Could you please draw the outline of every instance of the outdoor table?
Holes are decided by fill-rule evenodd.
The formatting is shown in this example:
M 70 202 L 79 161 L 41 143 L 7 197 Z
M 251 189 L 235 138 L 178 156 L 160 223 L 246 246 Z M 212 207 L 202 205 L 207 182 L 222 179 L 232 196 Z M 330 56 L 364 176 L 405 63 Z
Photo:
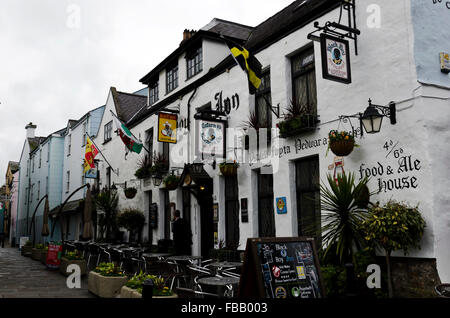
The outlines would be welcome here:
M 150 259 L 154 258 L 159 259 L 163 259 L 172 255 L 173 254 L 167 253 L 143 253 L 142 257 Z
M 233 297 L 236 291 L 237 291 L 237 287 L 240 281 L 240 278 L 230 277 L 223 277 L 213 276 L 211 277 L 205 277 L 198 279 L 198 283 L 202 285 L 206 285 L 216 289 L 216 293 L 221 297 L 229 297 L 229 298 Z M 226 287 L 231 285 L 231 290 Z
M 179 255 L 175 255 L 166 258 L 167 261 L 173 261 L 176 265 L 176 269 L 177 273 L 186 273 L 186 266 L 192 262 L 190 261 L 197 261 L 203 258 L 202 257 L 202 256 Z
M 215 262 L 208 265 L 214 268 L 216 272 L 220 273 L 223 269 L 224 270 L 231 268 L 238 268 L 243 266 L 244 265 L 240 262 L 233 262 L 225 261 L 221 262 Z

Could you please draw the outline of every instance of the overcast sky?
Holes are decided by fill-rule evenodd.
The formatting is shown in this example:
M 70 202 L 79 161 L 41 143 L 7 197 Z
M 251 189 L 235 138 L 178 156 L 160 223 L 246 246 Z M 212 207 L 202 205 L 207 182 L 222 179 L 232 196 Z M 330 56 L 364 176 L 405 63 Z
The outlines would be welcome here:
M 139 80 L 179 46 L 184 28 L 198 30 L 216 17 L 251 26 L 257 25 L 294 1 L 290 0 L 175 0 L 165 1 L 143 0 L 0 0 L 0 185 L 4 184 L 8 161 L 19 161 L 25 137 L 25 127 L 30 121 L 37 125 L 36 136 L 46 136 L 66 126 L 69 119 L 79 119 L 88 111 L 104 104 L 110 87 L 114 86 L 120 91 L 133 92 L 143 88 Z

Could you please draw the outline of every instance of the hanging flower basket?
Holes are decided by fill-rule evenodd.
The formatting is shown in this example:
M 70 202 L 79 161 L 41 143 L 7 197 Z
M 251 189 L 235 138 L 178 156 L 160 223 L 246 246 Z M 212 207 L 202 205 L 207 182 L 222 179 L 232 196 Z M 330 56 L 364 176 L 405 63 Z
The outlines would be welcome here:
M 164 180 L 165 188 L 170 191 L 176 190 L 178 186 L 179 182 L 179 177 L 174 175 L 168 175 Z
M 355 142 L 354 136 L 344 131 L 339 132 L 332 129 L 329 134 L 329 149 L 337 156 L 347 156 L 353 151 L 354 147 L 359 147 Z
M 220 172 L 221 172 L 223 176 L 227 177 L 232 176 L 236 176 L 237 174 L 237 170 L 239 166 L 239 164 L 235 161 L 232 163 L 228 162 L 224 162 L 219 165 Z
M 137 192 L 137 189 L 132 187 L 130 188 L 126 188 L 124 191 L 126 198 L 131 199 L 133 199 L 135 196 Z

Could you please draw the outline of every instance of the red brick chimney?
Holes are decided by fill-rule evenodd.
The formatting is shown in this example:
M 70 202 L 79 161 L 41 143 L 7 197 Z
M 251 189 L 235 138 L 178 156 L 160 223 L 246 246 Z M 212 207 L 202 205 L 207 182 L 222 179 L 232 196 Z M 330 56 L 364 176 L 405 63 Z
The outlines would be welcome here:
M 180 46 L 186 41 L 192 37 L 196 32 L 195 30 L 191 30 L 185 29 L 183 32 L 183 38 L 181 42 L 180 41 Z

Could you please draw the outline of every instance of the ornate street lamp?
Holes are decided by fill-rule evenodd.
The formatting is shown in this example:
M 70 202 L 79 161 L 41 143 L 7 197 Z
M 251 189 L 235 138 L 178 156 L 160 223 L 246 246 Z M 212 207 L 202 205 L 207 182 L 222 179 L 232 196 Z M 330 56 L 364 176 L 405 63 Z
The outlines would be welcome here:
M 391 124 L 396 124 L 396 106 L 394 102 L 391 102 L 388 107 L 376 105 L 372 105 L 371 99 L 369 99 L 369 105 L 365 111 L 364 114 L 360 115 L 360 120 L 367 134 L 372 134 L 380 132 L 383 117 L 389 117 Z M 381 113 L 378 111 L 380 109 Z
M 190 166 L 191 171 L 195 174 L 200 174 L 203 170 L 204 163 L 203 163 L 199 160 L 195 160 Z

